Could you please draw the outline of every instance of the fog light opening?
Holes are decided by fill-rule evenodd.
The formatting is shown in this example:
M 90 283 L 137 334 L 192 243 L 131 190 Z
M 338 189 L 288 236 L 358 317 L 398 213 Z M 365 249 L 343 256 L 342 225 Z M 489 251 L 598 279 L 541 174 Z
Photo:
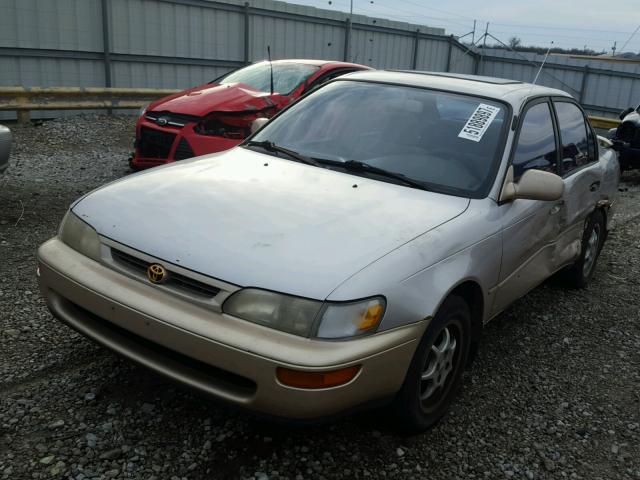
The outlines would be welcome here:
M 278 381 L 284 385 L 297 388 L 308 389 L 320 389 L 333 387 L 343 385 L 351 381 L 357 375 L 361 368 L 360 364 L 340 369 L 328 371 L 307 371 L 295 370 L 282 367 L 277 367 L 276 374 Z

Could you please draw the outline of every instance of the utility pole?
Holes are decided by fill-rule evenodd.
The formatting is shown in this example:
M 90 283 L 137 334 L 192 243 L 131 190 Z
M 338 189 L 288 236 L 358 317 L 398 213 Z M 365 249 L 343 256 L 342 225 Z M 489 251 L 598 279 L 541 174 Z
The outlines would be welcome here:
M 484 59 L 486 44 L 487 37 L 489 34 L 488 35 L 489 22 L 487 22 L 486 25 L 485 32 L 483 35 L 483 48 L 482 46 L 480 61 L 481 59 L 481 73 L 484 74 Z
M 615 57 L 615 54 L 617 46 L 617 41 L 614 41 L 614 44 L 612 48 L 612 57 Z
M 472 45 L 475 44 L 475 36 L 476 26 L 476 22 L 475 18 L 473 22 L 472 39 Z

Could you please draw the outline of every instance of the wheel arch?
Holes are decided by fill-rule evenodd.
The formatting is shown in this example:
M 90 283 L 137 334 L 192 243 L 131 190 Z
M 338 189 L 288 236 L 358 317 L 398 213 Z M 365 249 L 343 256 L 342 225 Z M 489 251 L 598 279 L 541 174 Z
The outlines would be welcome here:
M 471 316 L 472 338 L 472 344 L 477 344 L 479 340 L 484 322 L 485 300 L 483 289 L 477 281 L 471 279 L 467 279 L 455 285 L 443 298 L 438 308 L 438 311 L 448 296 L 455 295 L 461 297 L 469 306 Z

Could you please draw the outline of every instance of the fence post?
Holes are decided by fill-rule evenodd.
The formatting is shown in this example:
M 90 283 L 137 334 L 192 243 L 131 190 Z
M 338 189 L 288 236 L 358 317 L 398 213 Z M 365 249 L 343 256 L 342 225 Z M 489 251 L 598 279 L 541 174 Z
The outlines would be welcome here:
M 418 50 L 419 46 L 419 39 L 420 29 L 416 29 L 415 33 L 414 42 L 413 52 L 412 67 L 413 70 L 416 70 L 417 68 Z
M 585 63 L 582 79 L 581 86 L 579 94 L 579 102 L 582 104 L 584 100 L 586 94 L 586 90 L 588 83 L 589 69 L 589 65 Z
M 249 13 L 249 2 L 245 2 L 244 5 L 244 64 L 250 64 L 249 57 L 249 51 L 250 33 L 249 28 L 250 30 Z
M 31 118 L 30 111 L 28 110 L 18 110 L 16 111 L 17 115 L 17 123 L 20 125 L 25 125 L 29 123 L 30 123 Z
M 448 39 L 448 50 L 446 67 L 445 71 L 450 73 L 451 65 L 453 41 L 453 35 L 451 35 Z
M 109 12 L 109 0 L 101 0 L 102 24 L 104 65 L 105 87 L 112 87 L 111 65 L 110 50 L 110 35 Z
M 350 47 L 351 30 L 352 26 L 350 17 L 345 20 L 345 31 L 344 46 L 343 61 L 350 61 L 349 57 L 350 55 L 350 51 L 351 45 Z

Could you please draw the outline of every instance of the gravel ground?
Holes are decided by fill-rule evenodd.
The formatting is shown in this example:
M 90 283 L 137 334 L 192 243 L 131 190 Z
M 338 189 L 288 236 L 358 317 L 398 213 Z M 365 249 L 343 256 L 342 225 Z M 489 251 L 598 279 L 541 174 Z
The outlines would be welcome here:
M 565 290 L 553 279 L 532 292 L 485 328 L 479 356 L 465 375 L 464 386 L 449 415 L 432 431 L 413 437 L 399 437 L 378 412 L 362 414 L 323 425 L 301 428 L 267 423 L 197 395 L 118 358 L 54 320 L 40 299 L 35 278 L 35 247 L 53 235 L 70 202 L 92 188 L 127 174 L 126 160 L 134 127 L 132 117 L 80 116 L 15 130 L 15 149 L 8 175 L 0 179 L 0 479 L 62 478 L 217 479 L 245 478 L 266 479 L 400 478 L 443 479 L 640 479 L 640 172 L 624 177 L 616 228 L 611 234 L 599 262 L 594 282 L 586 291 Z

